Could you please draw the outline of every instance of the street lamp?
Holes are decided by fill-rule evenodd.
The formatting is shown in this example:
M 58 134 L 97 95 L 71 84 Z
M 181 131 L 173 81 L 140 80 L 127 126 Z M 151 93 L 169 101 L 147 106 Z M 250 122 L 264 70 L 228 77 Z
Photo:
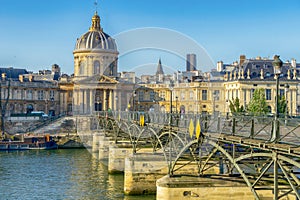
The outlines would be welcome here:
M 171 80 L 169 85 L 170 91 L 170 112 L 172 115 L 172 97 L 174 86 L 173 80 L 172 82 Z
M 178 113 L 178 106 L 177 108 L 178 104 L 178 96 L 174 97 L 176 98 L 176 113 Z
M 172 80 L 171 80 L 169 85 L 170 91 L 170 118 L 169 123 L 171 127 L 172 124 L 172 97 L 174 86 L 174 84 Z
M 277 142 L 280 136 L 279 133 L 279 120 L 278 122 L 279 112 L 278 108 L 279 106 L 279 97 L 278 99 L 279 93 L 279 80 L 282 68 L 283 62 L 280 60 L 279 55 L 275 55 L 274 58 L 273 65 L 274 69 L 274 73 L 276 81 L 276 88 L 275 105 L 275 116 L 273 130 L 271 141 L 272 142 Z
M 285 126 L 287 124 L 287 120 L 288 110 L 288 94 L 287 94 L 289 90 L 289 85 L 287 84 L 285 84 L 285 105 L 286 103 L 285 108 Z
M 217 96 L 216 91 L 214 91 L 213 94 L 213 117 L 215 117 L 215 103 Z

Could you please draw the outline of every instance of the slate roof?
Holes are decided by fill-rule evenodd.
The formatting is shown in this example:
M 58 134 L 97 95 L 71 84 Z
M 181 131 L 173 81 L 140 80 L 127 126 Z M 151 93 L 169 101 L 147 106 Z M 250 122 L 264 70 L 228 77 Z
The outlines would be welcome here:
M 0 68 L 0 75 L 4 73 L 6 73 L 7 78 L 15 79 L 19 79 L 19 75 L 25 74 L 29 74 L 29 72 L 25 69 L 8 68 L 7 68 Z M 1 77 L 2 79 L 2 76 Z
M 237 66 L 232 72 L 232 76 L 233 78 L 235 72 L 237 73 L 243 69 L 244 71 L 244 79 L 239 79 L 240 81 L 244 80 L 245 81 L 249 80 L 249 79 L 247 79 L 248 74 L 248 70 L 250 71 L 250 80 L 256 81 L 270 81 L 274 80 L 274 68 L 272 64 L 274 60 L 268 59 L 269 60 L 262 59 L 264 60 L 251 59 L 247 59 L 241 66 Z M 293 69 L 290 63 L 283 63 L 282 70 L 280 77 L 281 80 L 287 80 L 288 74 L 288 70 L 290 70 L 290 79 L 292 82 L 294 75 L 294 67 Z M 300 67 L 299 65 L 299 69 L 297 65 L 296 72 L 298 77 L 300 77 Z M 261 70 L 263 70 L 263 79 L 261 79 Z

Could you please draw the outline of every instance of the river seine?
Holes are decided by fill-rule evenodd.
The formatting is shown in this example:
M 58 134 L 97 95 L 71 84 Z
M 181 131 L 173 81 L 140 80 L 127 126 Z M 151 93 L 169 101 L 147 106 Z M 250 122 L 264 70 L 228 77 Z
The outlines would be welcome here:
M 31 199 L 37 199 L 74 200 L 87 200 L 91 199 L 112 200 L 153 200 L 156 196 L 125 196 L 123 193 L 123 175 L 108 175 L 107 167 L 96 159 L 85 149 L 70 150 L 51 150 L 0 152 L 0 200 L 11 199 L 13 200 L 18 199 L 22 200 Z

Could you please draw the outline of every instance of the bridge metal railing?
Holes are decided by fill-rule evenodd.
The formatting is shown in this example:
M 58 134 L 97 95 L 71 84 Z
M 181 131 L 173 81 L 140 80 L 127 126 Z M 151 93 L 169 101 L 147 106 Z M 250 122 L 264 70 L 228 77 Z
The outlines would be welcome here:
M 190 134 L 188 130 L 192 121 L 195 128 L 198 121 L 200 122 L 201 130 L 202 133 L 207 132 L 218 137 L 218 135 L 223 134 L 238 136 L 242 138 L 258 139 L 271 142 L 272 133 L 274 132 L 274 117 L 266 116 L 238 115 L 227 116 L 223 115 L 215 116 L 211 115 L 195 114 L 164 113 L 154 112 L 143 112 L 112 111 L 108 112 L 96 112 L 94 116 L 110 118 L 120 121 L 124 121 L 131 123 L 139 124 L 141 116 L 143 116 L 145 126 L 172 128 L 176 128 L 187 134 Z M 279 125 L 279 142 L 296 145 L 300 145 L 300 119 L 283 117 L 278 119 Z

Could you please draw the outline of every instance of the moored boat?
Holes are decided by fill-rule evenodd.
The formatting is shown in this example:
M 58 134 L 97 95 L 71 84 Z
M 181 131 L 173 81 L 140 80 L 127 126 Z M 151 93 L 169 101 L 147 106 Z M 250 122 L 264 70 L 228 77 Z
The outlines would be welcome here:
M 24 137 L 22 141 L 18 141 L 6 140 L 0 141 L 0 151 L 14 150 L 29 150 L 48 149 L 56 149 L 59 147 L 58 146 L 55 141 L 53 141 L 51 137 L 48 135 L 44 136 L 28 136 Z

